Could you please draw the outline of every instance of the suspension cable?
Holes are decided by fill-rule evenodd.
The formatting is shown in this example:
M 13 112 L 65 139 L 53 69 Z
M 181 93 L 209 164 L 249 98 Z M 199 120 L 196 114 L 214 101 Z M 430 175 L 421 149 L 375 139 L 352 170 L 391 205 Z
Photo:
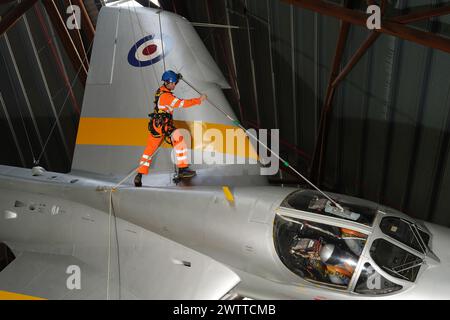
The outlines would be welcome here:
M 70 88 L 69 88 L 66 96 L 55 120 L 52 126 L 45 143 L 39 156 L 35 162 L 35 166 L 39 165 L 41 159 L 45 152 L 47 146 L 60 118 L 66 104 L 70 95 L 70 90 L 73 89 L 77 79 L 81 71 L 81 70 L 84 66 L 85 60 L 87 59 L 87 55 L 86 55 L 83 60 L 81 64 L 70 85 L 72 87 Z M 93 44 L 93 41 L 91 41 L 87 53 L 90 50 Z
M 33 164 L 34 166 L 36 162 L 36 158 L 34 153 L 33 148 L 24 119 L 19 102 L 17 91 L 14 88 L 14 93 L 16 100 L 18 104 L 18 109 L 21 120 L 21 123 L 24 129 L 25 134 L 31 154 L 33 158 Z M 12 79 L 11 74 L 9 70 L 9 68 L 6 68 L 9 79 L 9 80 L 12 84 Z M 8 65 L 5 59 L 2 55 L 2 59 L 5 65 Z
M 139 28 L 141 32 L 141 36 L 145 36 L 145 33 L 143 28 L 140 22 L 139 16 L 136 10 L 136 7 L 131 7 L 129 3 L 128 2 L 129 19 L 135 43 L 134 47 L 135 47 L 136 52 L 138 48 L 137 49 L 136 41 L 138 40 L 137 33 L 134 27 L 132 16 L 133 12 L 135 16 L 138 23 Z M 140 74 L 142 81 L 143 89 L 145 92 L 148 105 L 151 105 L 152 101 L 151 97 L 148 91 L 145 86 L 146 80 L 145 74 L 140 59 L 138 59 L 139 69 Z M 154 65 L 152 65 L 154 71 L 155 73 L 155 70 Z M 156 82 L 158 82 L 157 78 L 156 77 Z
M 107 272 L 107 276 L 106 299 L 109 300 L 110 298 L 110 292 L 111 270 L 111 252 L 112 248 L 111 244 L 112 222 L 113 214 L 114 216 L 114 222 L 116 226 L 116 236 L 117 248 L 119 248 L 119 244 L 117 232 L 117 221 L 114 209 L 113 202 L 113 192 L 116 192 L 120 186 L 134 174 L 143 165 L 140 165 L 134 169 L 124 178 L 115 185 L 109 189 L 109 203 L 108 226 L 108 249 Z M 142 26 L 138 15 L 135 8 L 132 9 L 128 3 L 129 16 L 130 18 L 130 23 L 134 38 L 135 42 L 137 40 L 136 31 L 134 27 L 133 21 L 131 15 L 133 11 L 135 15 L 143 37 L 144 35 L 144 31 Z M 140 73 L 144 87 L 145 94 L 150 106 L 151 99 L 145 87 L 145 76 L 139 59 L 139 65 Z M 161 144 L 150 158 L 146 161 L 151 161 L 156 154 L 157 154 L 161 147 Z M 121 290 L 120 280 L 119 281 L 119 297 Z M 120 278 L 120 260 L 119 262 L 119 280 Z M 161 42 L 163 42 L 162 35 L 161 37 Z M 118 259 L 120 259 L 119 254 L 118 255 Z M 135 44 L 135 50 L 137 47 Z M 164 55 L 164 48 L 163 53 Z
M 107 259 L 108 257 L 107 264 L 107 281 L 106 296 L 106 300 L 109 300 L 109 293 L 110 279 L 111 259 L 111 226 L 112 206 L 113 201 L 112 198 L 112 192 L 113 194 L 112 188 L 109 195 L 109 205 L 108 226 L 108 252 Z
M 168 70 L 166 68 L 165 57 L 164 44 L 162 31 L 161 16 L 161 11 L 162 10 L 158 11 L 159 23 L 160 32 L 160 36 L 162 47 L 162 53 L 163 59 L 164 71 Z
M 113 201 L 113 192 L 116 192 L 120 186 L 134 174 L 137 170 L 144 165 L 140 165 L 133 169 L 128 175 L 115 185 L 109 189 L 109 202 L 108 225 L 108 238 L 107 271 L 107 276 L 106 299 L 109 300 L 110 298 L 110 293 L 111 267 L 111 252 L 112 248 L 111 243 L 111 219 L 114 214 L 114 218 L 116 237 L 116 243 L 118 251 L 119 249 L 119 243 L 117 229 L 117 219 L 114 208 Z M 120 270 L 120 261 L 118 262 L 119 274 L 118 273 L 119 281 L 119 298 L 121 293 L 121 288 L 120 277 L 121 279 Z M 151 161 L 156 154 L 157 154 L 161 147 L 161 144 L 151 157 L 146 161 Z M 118 253 L 118 255 L 118 261 L 120 258 Z

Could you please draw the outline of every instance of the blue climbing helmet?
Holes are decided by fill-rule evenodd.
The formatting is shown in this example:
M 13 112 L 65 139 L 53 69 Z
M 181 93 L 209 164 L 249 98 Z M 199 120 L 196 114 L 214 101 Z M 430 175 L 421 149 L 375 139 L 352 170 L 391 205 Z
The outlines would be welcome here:
M 162 76 L 162 81 L 172 83 L 176 83 L 178 82 L 180 77 L 179 76 L 178 74 L 171 70 L 168 70 L 164 72 Z

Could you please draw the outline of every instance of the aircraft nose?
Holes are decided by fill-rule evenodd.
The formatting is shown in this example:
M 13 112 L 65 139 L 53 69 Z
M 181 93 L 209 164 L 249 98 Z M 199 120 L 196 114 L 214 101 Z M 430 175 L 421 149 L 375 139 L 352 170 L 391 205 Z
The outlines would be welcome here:
M 443 264 L 441 263 L 434 266 L 429 266 L 427 270 L 426 269 L 420 278 L 419 276 L 416 286 L 415 290 L 421 296 L 416 298 L 425 299 L 443 299 L 447 300 L 450 299 L 450 263 Z
M 434 254 L 439 258 L 440 262 L 438 263 L 429 263 L 426 270 L 423 273 L 418 279 L 415 290 L 424 299 L 450 299 L 450 252 L 448 249 L 450 246 L 450 229 L 433 224 L 426 223 L 427 228 L 429 229 L 432 235 L 432 243 L 431 248 Z
M 450 246 L 450 229 L 445 227 L 432 224 L 426 223 L 426 226 L 430 231 L 432 235 L 432 243 L 431 248 L 433 252 L 439 259 L 442 265 L 450 265 L 450 250 L 448 249 Z

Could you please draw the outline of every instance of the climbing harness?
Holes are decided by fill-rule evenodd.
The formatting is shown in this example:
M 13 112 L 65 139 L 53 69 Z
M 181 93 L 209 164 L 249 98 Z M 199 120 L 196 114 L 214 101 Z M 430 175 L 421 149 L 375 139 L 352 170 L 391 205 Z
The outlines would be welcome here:
M 163 111 L 158 108 L 158 103 L 160 98 L 162 94 L 167 93 L 159 89 L 155 92 L 155 98 L 154 102 L 155 106 L 154 108 L 154 112 L 149 114 L 149 118 L 148 129 L 150 133 L 151 133 L 153 137 L 158 138 L 164 137 L 164 141 L 170 145 L 173 145 L 170 137 L 176 129 L 173 123 L 173 117 L 170 113 Z

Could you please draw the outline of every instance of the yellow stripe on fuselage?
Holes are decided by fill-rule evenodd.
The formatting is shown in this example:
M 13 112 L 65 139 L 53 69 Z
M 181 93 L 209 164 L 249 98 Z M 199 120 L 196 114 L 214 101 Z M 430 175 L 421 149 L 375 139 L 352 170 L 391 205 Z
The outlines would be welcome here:
M 80 118 L 76 145 L 83 145 L 124 146 L 145 146 L 147 142 L 148 132 L 148 119 L 124 118 Z M 174 121 L 175 126 L 180 129 L 187 129 L 191 134 L 191 148 L 194 150 L 206 150 L 248 158 L 254 159 L 258 159 L 257 154 L 243 130 L 238 127 L 227 125 L 197 121 Z M 230 137 L 233 133 L 239 138 L 234 138 L 234 143 L 227 142 L 227 132 Z M 220 135 L 223 137 L 223 141 L 215 138 Z M 243 142 L 240 147 L 238 141 L 240 138 Z M 163 148 L 171 147 L 164 143 Z
M 47 300 L 43 298 L 42 298 L 25 295 L 21 294 L 4 291 L 0 291 L 0 300 Z

